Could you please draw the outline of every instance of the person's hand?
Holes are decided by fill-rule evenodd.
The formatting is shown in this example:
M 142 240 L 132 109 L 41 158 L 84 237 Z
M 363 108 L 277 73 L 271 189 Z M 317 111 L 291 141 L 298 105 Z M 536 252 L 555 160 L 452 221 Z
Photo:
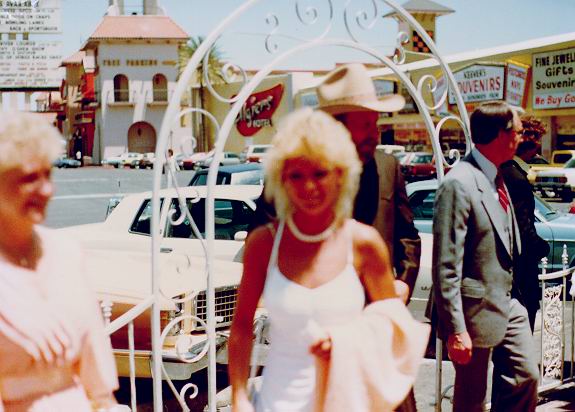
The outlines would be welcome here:
M 310 346 L 310 353 L 324 360 L 329 360 L 330 357 L 332 344 L 331 339 L 327 333 L 325 335 L 317 338 Z
M 471 360 L 472 352 L 472 342 L 470 337 L 467 331 L 459 333 L 451 334 L 448 339 L 447 346 L 449 358 L 454 362 L 463 365 L 467 364 Z
M 395 280 L 394 282 L 394 286 L 395 292 L 400 299 L 406 304 L 409 296 L 409 287 L 406 283 L 401 280 Z

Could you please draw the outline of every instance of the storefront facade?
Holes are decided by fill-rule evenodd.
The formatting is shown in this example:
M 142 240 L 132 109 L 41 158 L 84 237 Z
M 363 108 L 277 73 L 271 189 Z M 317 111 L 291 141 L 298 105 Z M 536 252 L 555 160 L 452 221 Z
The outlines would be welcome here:
M 93 157 L 96 163 L 107 157 L 118 155 L 125 152 L 137 152 L 142 153 L 155 151 L 156 139 L 171 95 L 175 87 L 178 73 L 178 51 L 181 44 L 187 41 L 188 35 L 167 16 L 106 16 L 89 39 L 83 49 L 87 56 L 93 56 L 95 67 L 94 85 L 98 103 L 95 115 L 95 126 L 93 150 Z M 174 145 L 185 133 L 178 125 L 174 125 Z

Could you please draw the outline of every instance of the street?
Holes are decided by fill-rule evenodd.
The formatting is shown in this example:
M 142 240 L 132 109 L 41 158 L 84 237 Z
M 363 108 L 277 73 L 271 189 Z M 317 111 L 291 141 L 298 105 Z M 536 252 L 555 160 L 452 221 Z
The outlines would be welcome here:
M 55 195 L 49 206 L 46 226 L 56 228 L 89 223 L 100 222 L 104 220 L 109 199 L 115 196 L 151 190 L 152 186 L 153 170 L 118 169 L 97 167 L 88 168 L 53 170 L 53 180 L 55 184 Z M 415 386 L 415 390 L 419 411 L 425 412 L 434 410 L 435 382 L 435 361 L 427 358 L 420 369 L 418 379 Z M 138 383 L 139 410 L 151 410 L 151 381 Z M 200 387 L 199 398 L 189 403 L 193 410 L 198 410 L 206 402 L 205 383 L 205 373 L 200 373 L 191 380 Z M 122 402 L 129 403 L 129 383 L 124 378 L 121 383 L 121 390 L 116 394 Z M 453 382 L 453 369 L 450 362 L 444 362 L 444 388 Z M 186 185 L 193 175 L 194 171 L 179 171 L 176 176 L 180 185 Z M 169 410 L 178 410 L 177 403 L 169 394 L 169 388 L 164 384 L 164 394 Z M 566 210 L 569 205 L 565 203 L 552 203 L 558 210 Z M 227 383 L 225 373 L 219 373 L 219 380 L 224 387 Z M 443 405 L 446 411 L 451 409 L 448 400 L 444 400 Z M 536 331 L 536 345 L 539 350 L 539 332 Z

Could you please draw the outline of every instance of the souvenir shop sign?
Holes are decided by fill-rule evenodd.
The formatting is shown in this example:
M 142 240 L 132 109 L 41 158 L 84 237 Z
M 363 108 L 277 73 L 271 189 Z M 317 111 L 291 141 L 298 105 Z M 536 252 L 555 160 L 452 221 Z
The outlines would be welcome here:
M 52 34 L 61 33 L 61 4 L 60 0 L 0 0 L 0 32 L 5 33 L 22 33 L 45 34 Z
M 62 60 L 61 48 L 62 43 L 58 41 L 11 41 L 0 41 L 0 89 L 35 88 L 57 88 L 60 86 L 62 77 L 59 67 Z
M 246 137 L 252 136 L 264 127 L 272 127 L 272 117 L 279 105 L 283 96 L 284 88 L 283 84 L 279 84 L 269 89 L 255 93 L 248 97 L 236 119 L 236 127 L 240 134 Z
M 503 100 L 504 90 L 504 86 L 505 66 L 492 64 L 474 64 L 454 73 L 455 80 L 465 103 L 479 102 L 493 100 Z M 451 91 L 449 94 L 449 104 L 456 104 L 455 96 Z
M 533 109 L 564 108 L 575 107 L 575 48 L 561 50 L 543 53 L 533 54 Z
M 525 107 L 526 92 L 526 88 L 528 80 L 529 70 L 528 66 L 513 63 L 509 62 L 507 65 L 506 92 L 506 102 L 514 106 Z

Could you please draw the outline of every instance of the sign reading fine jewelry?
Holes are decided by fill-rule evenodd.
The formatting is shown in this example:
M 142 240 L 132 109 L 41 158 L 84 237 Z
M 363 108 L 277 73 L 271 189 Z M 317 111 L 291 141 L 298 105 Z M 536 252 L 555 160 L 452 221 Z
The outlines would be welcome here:
M 52 34 L 61 33 L 61 7 L 60 0 L 0 0 L 0 33 L 21 33 Z
M 269 89 L 255 93 L 248 97 L 236 119 L 236 127 L 240 134 L 246 137 L 252 136 L 258 132 L 261 128 L 268 126 L 272 126 L 272 117 L 279 105 L 283 96 L 284 88 L 283 84 L 279 84 Z
M 533 109 L 562 108 L 575 107 L 575 48 L 571 48 L 552 52 L 533 54 Z
M 502 100 L 504 93 L 504 86 L 505 64 L 474 64 L 453 73 L 464 102 L 478 102 L 492 100 Z M 449 104 L 455 104 L 456 102 L 454 94 L 449 92 Z

